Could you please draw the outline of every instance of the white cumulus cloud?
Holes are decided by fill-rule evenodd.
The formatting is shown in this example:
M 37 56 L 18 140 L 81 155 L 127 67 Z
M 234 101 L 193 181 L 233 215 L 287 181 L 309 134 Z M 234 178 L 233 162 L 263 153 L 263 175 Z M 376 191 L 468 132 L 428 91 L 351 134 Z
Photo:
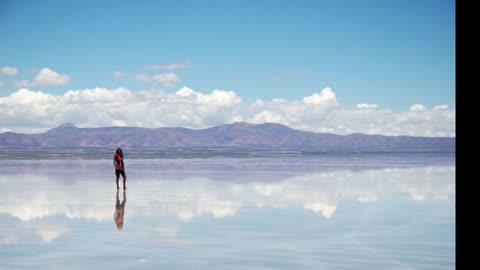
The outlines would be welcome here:
M 37 87 L 56 86 L 65 85 L 69 83 L 70 81 L 70 76 L 66 75 L 62 75 L 48 68 L 42 68 L 38 74 L 37 74 L 33 80 L 34 81 L 23 80 L 16 82 L 16 86 L 19 87 Z
M 277 123 L 287 125 L 289 124 L 289 121 L 282 116 L 281 114 L 267 110 L 265 110 L 255 115 L 253 119 L 249 122 L 256 123 Z
M 241 98 L 231 91 L 215 90 L 210 93 L 200 93 L 185 87 L 175 93 L 168 93 L 156 90 L 133 92 L 125 88 L 108 89 L 100 88 L 68 91 L 62 95 L 55 95 L 39 91 L 34 91 L 24 88 L 5 97 L 0 97 L 0 115 L 3 129 L 22 132 L 37 132 L 65 122 L 73 122 L 80 126 L 90 126 L 94 127 L 103 126 L 121 125 L 149 127 L 174 126 L 182 126 L 194 128 L 199 128 L 224 123 L 231 123 L 235 119 L 239 119 L 236 108 L 241 104 Z
M 211 94 L 205 94 L 198 92 L 196 92 L 191 89 L 187 87 L 182 88 L 175 93 L 183 98 L 188 99 L 193 101 L 198 104 L 212 105 L 227 106 L 238 104 L 241 102 L 241 98 L 237 96 L 235 92 L 231 91 L 217 90 L 213 90 Z
M 0 67 L 0 75 L 3 75 L 14 76 L 18 74 L 18 69 L 14 67 L 6 66 L 2 66 L 4 67 Z
M 181 126 L 192 128 L 204 128 L 239 121 L 254 123 L 280 123 L 300 130 L 341 134 L 361 133 L 368 134 L 426 136 L 439 136 L 446 137 L 455 136 L 455 110 L 445 105 L 437 105 L 430 109 L 416 103 L 408 110 L 397 112 L 374 104 L 364 103 L 353 106 L 340 106 L 332 89 L 328 88 L 298 100 L 275 99 L 269 100 L 257 100 L 251 103 L 245 102 L 233 91 L 216 89 L 208 93 L 200 92 L 184 86 L 176 92 L 168 93 L 160 90 L 134 91 L 124 88 L 109 89 L 101 88 L 71 90 L 59 95 L 23 88 L 0 99 L 0 116 L 1 124 L 0 131 L 30 132 L 40 132 L 67 122 L 72 122 L 81 127 L 115 126 L 113 125 L 147 127 Z
M 309 104 L 318 104 L 322 105 L 331 104 L 335 105 L 337 104 L 336 97 L 335 93 L 333 92 L 331 88 L 328 87 L 323 89 L 320 93 L 314 93 L 313 95 L 309 96 L 303 98 L 303 102 Z
M 425 111 L 427 110 L 425 106 L 420 104 L 415 104 L 410 107 L 410 111 L 415 112 L 421 111 Z

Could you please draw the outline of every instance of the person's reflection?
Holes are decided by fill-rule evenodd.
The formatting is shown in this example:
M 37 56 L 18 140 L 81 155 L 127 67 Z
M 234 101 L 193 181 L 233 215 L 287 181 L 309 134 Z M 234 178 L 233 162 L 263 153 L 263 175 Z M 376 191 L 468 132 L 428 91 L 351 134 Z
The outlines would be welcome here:
M 126 192 L 127 191 L 123 190 L 123 199 L 121 203 L 120 204 L 119 196 L 119 192 L 117 189 L 116 196 L 116 203 L 115 207 L 114 220 L 116 224 L 117 228 L 117 229 L 121 230 L 123 227 L 124 215 L 126 200 Z

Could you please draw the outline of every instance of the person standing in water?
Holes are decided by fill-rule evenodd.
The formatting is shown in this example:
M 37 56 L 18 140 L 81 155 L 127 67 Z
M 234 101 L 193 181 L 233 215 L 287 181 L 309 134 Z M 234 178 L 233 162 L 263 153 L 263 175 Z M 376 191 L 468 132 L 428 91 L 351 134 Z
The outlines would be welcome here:
M 122 175 L 123 179 L 123 188 L 126 189 L 126 180 L 125 167 L 123 159 L 123 152 L 121 148 L 118 148 L 115 153 L 113 160 L 113 164 L 115 168 L 116 181 L 117 189 L 119 189 L 119 185 L 118 180 L 119 182 L 119 176 Z
M 117 227 L 117 229 L 121 230 L 123 227 L 124 215 L 126 200 L 126 193 L 124 189 L 123 194 L 123 199 L 121 203 L 120 204 L 119 196 L 119 192 L 117 188 L 116 197 L 116 201 L 114 217 L 114 221 Z

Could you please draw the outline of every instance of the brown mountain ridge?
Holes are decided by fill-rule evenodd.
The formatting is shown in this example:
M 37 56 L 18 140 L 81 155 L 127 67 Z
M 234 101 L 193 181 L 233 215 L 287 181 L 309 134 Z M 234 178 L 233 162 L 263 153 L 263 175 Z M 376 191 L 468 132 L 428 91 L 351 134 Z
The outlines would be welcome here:
M 9 132 L 0 134 L 0 147 L 122 147 L 145 148 L 151 147 L 164 148 L 199 149 L 205 149 L 278 150 L 346 151 L 455 151 L 455 138 L 447 137 L 426 137 L 373 135 L 357 134 L 341 135 L 326 133 L 319 133 L 296 130 L 283 125 L 273 123 L 253 124 L 241 122 L 237 123 L 221 125 L 199 130 L 177 127 L 150 128 L 130 127 L 79 128 L 72 124 L 68 123 L 39 134 L 25 134 Z

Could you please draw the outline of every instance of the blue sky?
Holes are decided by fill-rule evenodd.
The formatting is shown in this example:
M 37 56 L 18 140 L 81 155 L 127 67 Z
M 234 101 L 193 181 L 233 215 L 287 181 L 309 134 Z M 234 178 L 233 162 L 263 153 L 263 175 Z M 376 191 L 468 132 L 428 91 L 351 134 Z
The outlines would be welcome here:
M 17 1 L 2 0 L 0 5 L 0 115 L 3 119 L 0 131 L 30 131 L 54 126 L 67 120 L 82 125 L 131 125 L 151 127 L 178 125 L 195 128 L 239 121 L 255 122 L 276 122 L 307 130 L 339 133 L 362 132 L 366 133 L 455 136 L 455 2 L 446 0 L 286 1 Z M 119 117 L 115 112 L 116 100 L 108 97 L 123 94 L 125 107 L 132 107 L 131 101 L 137 101 L 136 106 L 151 104 L 143 115 Z M 96 115 L 77 117 L 72 108 L 85 107 L 87 102 L 93 111 L 104 107 L 103 118 L 96 119 Z M 215 108 L 208 112 L 202 107 L 207 103 Z M 74 99 L 68 90 L 79 90 Z M 178 114 L 176 121 L 165 113 Z M 169 107 L 182 102 L 182 107 Z M 273 99 L 287 100 L 282 104 Z M 268 102 L 259 105 L 256 100 Z M 427 126 L 417 125 L 420 120 Z M 142 120 L 149 115 L 150 121 Z
M 49 88 L 42 91 L 60 92 L 70 89 L 125 86 L 132 90 L 145 88 L 144 84 L 130 80 L 119 80 L 112 77 L 114 71 L 145 73 L 144 66 L 155 64 L 167 64 L 191 59 L 191 66 L 176 72 L 181 79 L 179 86 L 187 86 L 203 92 L 218 89 L 233 90 L 246 100 L 279 98 L 298 99 L 329 85 L 343 104 L 369 102 L 395 109 L 405 109 L 415 102 L 427 105 L 446 104 L 454 108 L 455 98 L 455 5 L 452 0 L 382 1 L 256 1 L 249 3 L 242 1 L 1 1 L 0 10 L 1 64 L 25 69 L 47 67 L 72 77 L 70 85 Z M 4 78 L 3 95 L 16 90 L 9 78 Z M 19 73 L 27 79 L 31 74 Z M 179 90 L 174 87 L 165 91 Z

